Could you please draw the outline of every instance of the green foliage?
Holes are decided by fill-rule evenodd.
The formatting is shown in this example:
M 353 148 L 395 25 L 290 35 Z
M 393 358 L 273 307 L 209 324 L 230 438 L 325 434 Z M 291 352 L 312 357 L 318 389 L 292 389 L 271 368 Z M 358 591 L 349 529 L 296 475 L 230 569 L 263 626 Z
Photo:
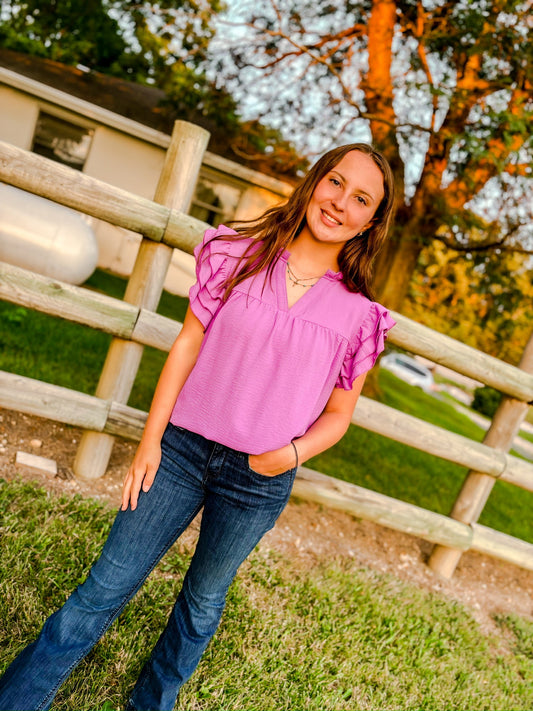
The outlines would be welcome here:
M 208 78 L 206 70 L 210 42 L 214 35 L 214 19 L 225 6 L 222 0 L 166 0 L 161 3 L 131 3 L 124 0 L 57 0 L 49 4 L 30 0 L 21 3 L 10 0 L 2 4 L 3 11 L 0 17 L 0 43 L 6 48 L 50 59 L 70 65 L 82 64 L 91 69 L 144 84 L 155 85 L 166 93 L 166 98 L 161 104 L 161 112 L 173 120 L 177 118 L 204 124 L 211 132 L 225 137 L 218 143 L 225 153 L 230 145 L 237 156 L 254 162 L 257 169 L 278 170 L 280 174 L 293 174 L 307 165 L 291 144 L 277 131 L 257 122 L 245 122 L 240 118 L 237 102 L 219 80 Z
M 7 1 L 2 3 L 2 21 L 0 25 L 0 40 L 3 46 L 9 49 L 34 54 L 67 64 L 76 64 L 81 63 L 100 71 L 116 73 L 126 57 L 127 44 L 117 20 L 109 14 L 105 3 L 100 0 L 57 0 L 48 4 L 33 0 L 22 2 Z
M 401 309 L 421 247 L 437 238 L 463 252 L 471 244 L 473 251 L 531 249 L 533 231 L 532 126 L 533 35 L 530 31 L 530 7 L 518 0 L 416 3 L 410 0 L 330 3 L 326 0 L 279 0 L 257 8 L 251 3 L 237 3 L 231 7 L 232 31 L 222 48 L 217 63 L 236 97 L 246 103 L 249 112 L 260 119 L 276 116 L 276 126 L 300 148 L 314 155 L 331 146 L 369 139 L 389 159 L 397 186 L 395 229 L 377 262 L 376 291 L 390 308 Z
M 92 69 L 117 75 L 125 75 L 140 81 L 158 81 L 170 73 L 175 62 L 187 62 L 188 67 L 197 67 L 204 57 L 213 32 L 213 17 L 224 7 L 219 0 L 170 0 L 154 5 L 146 3 L 131 3 L 124 0 L 56 0 L 49 4 L 31 0 L 20 2 L 8 1 L 2 3 L 2 20 L 0 24 L 0 37 L 4 46 L 14 50 L 31 53 L 67 64 L 84 64 Z
M 528 255 L 519 254 L 486 252 L 459 253 L 449 249 L 439 242 L 435 242 L 430 246 L 424 248 L 419 258 L 417 270 L 410 286 L 408 297 L 402 310 L 405 315 L 434 329 L 444 333 L 484 352 L 515 364 L 519 362 L 531 331 L 531 314 L 533 307 L 533 271 Z
M 438 595 L 345 561 L 317 565 L 307 572 L 262 547 L 245 563 L 230 590 L 221 626 L 192 679 L 183 687 L 177 708 L 192 711 L 212 709 L 271 711 L 308 711 L 369 709 L 443 711 L 450 709 L 531 709 L 533 705 L 533 668 L 531 664 L 531 622 L 516 615 L 502 618 L 490 633 L 484 632 L 467 609 Z M 0 627 L 0 674 L 19 651 L 36 636 L 44 618 L 63 602 L 73 587 L 83 579 L 109 531 L 113 514 L 94 501 L 54 496 L 28 483 L 0 481 L 0 510 L 3 539 L 0 561 L 0 614 L 6 623 Z M 134 681 L 162 629 L 180 586 L 191 552 L 178 544 L 169 552 L 122 615 L 64 685 L 52 706 L 55 711 L 123 708 Z
M 501 399 L 501 393 L 494 389 L 486 386 L 482 387 L 479 387 L 474 390 L 474 398 L 472 402 L 472 407 L 473 409 L 490 418 L 493 417 L 497 409 Z

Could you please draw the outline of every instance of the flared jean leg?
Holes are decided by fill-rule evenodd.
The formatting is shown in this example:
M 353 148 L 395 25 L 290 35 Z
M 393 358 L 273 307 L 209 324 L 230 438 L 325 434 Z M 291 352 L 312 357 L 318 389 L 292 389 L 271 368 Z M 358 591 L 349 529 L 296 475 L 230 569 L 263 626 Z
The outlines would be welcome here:
M 176 435 L 171 433 L 163 450 L 161 465 L 149 493 L 141 493 L 137 509 L 119 512 L 99 558 L 92 568 L 86 581 L 76 589 L 60 609 L 48 618 L 38 638 L 21 652 L 0 680 L 0 711 L 39 711 L 49 708 L 59 687 L 78 663 L 83 659 L 128 602 L 163 555 L 190 523 L 201 507 L 203 500 L 202 476 L 208 456 L 199 456 L 191 451 L 190 460 L 198 460 L 199 467 L 194 467 L 192 461 L 177 466 L 172 439 Z
M 220 471 L 213 456 L 206 485 L 206 494 L 198 543 L 181 590 L 166 627 L 143 669 L 127 706 L 127 710 L 150 711 L 171 711 L 174 707 L 179 690 L 192 674 L 219 624 L 225 605 L 227 591 L 241 564 L 251 552 L 266 532 L 272 528 L 288 500 L 295 474 L 295 469 L 277 477 L 265 477 L 249 470 L 246 457 L 235 463 L 230 453 Z

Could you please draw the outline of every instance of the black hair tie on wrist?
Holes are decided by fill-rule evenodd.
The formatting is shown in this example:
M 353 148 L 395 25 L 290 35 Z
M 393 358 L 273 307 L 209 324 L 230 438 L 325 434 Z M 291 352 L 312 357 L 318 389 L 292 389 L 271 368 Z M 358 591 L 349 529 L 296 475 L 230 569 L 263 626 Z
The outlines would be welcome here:
M 298 469 L 299 462 L 298 451 L 297 449 L 294 441 L 291 441 L 295 454 L 296 463 L 294 468 Z

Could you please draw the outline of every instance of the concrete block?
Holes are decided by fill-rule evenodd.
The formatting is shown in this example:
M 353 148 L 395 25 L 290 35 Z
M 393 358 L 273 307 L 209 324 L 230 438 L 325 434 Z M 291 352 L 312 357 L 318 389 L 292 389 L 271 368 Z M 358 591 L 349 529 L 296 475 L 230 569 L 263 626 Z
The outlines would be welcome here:
M 57 464 L 55 460 L 50 459 L 40 456 L 20 451 L 17 451 L 16 456 L 16 464 L 17 464 L 55 476 L 57 473 Z

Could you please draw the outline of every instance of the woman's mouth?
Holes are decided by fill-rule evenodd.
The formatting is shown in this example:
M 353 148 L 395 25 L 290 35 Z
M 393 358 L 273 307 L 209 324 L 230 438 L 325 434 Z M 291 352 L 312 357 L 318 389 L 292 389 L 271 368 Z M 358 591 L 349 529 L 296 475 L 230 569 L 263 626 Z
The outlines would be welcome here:
M 336 226 L 340 226 L 342 223 L 337 219 L 330 214 L 323 210 L 321 210 L 321 213 L 324 218 L 328 223 Z

